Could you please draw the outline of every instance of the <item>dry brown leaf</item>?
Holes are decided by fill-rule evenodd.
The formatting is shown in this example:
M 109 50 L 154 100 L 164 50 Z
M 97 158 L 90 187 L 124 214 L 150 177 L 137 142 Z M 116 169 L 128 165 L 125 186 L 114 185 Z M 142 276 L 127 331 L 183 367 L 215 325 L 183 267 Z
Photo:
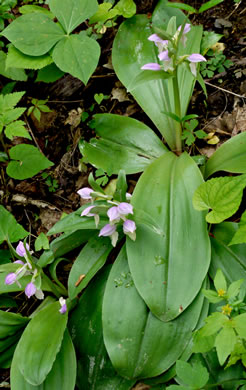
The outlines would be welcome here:
M 112 95 L 111 100 L 115 99 L 119 101 L 119 102 L 130 101 L 129 97 L 128 96 L 125 88 L 119 88 L 117 87 L 112 89 L 111 94 Z

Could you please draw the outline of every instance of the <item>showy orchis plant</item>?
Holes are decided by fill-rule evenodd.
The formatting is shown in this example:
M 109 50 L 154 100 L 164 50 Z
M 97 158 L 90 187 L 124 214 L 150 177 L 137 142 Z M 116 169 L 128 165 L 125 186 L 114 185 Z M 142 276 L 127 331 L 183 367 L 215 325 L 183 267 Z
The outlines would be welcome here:
M 153 34 L 148 37 L 148 40 L 154 42 L 157 47 L 159 52 L 158 57 L 162 64 L 156 63 L 147 63 L 141 67 L 142 70 L 159 71 L 163 71 L 172 76 L 173 84 L 173 89 L 175 105 L 175 112 L 165 112 L 165 114 L 175 119 L 176 121 L 176 151 L 179 155 L 182 149 L 182 123 L 184 119 L 181 114 L 181 108 L 180 93 L 178 81 L 178 67 L 184 65 L 188 64 L 192 74 L 196 79 L 197 75 L 197 63 L 206 61 L 205 57 L 198 53 L 186 54 L 180 56 L 178 53 L 180 44 L 182 44 L 185 48 L 187 39 L 186 34 L 191 30 L 191 26 L 188 22 L 178 27 L 178 28 L 174 35 L 167 40 L 163 40 L 159 35 Z
M 133 206 L 126 202 L 120 202 L 113 200 L 113 196 L 102 195 L 102 193 L 94 192 L 93 188 L 85 187 L 76 192 L 81 196 L 82 199 L 92 201 L 92 205 L 87 207 L 82 211 L 81 216 L 94 217 L 96 226 L 97 227 L 99 223 L 100 219 L 99 215 L 100 211 L 106 211 L 109 219 L 109 223 L 102 227 L 99 233 L 99 237 L 106 236 L 110 237 L 112 245 L 115 247 L 119 237 L 119 233 L 117 231 L 117 227 L 122 225 L 123 220 L 123 232 L 128 236 L 135 242 L 136 236 L 136 225 L 134 221 L 128 218 L 129 214 L 133 215 Z M 93 205 L 93 200 L 98 197 L 105 198 L 107 202 L 103 205 Z M 126 193 L 126 199 L 130 200 L 131 195 L 128 193 Z

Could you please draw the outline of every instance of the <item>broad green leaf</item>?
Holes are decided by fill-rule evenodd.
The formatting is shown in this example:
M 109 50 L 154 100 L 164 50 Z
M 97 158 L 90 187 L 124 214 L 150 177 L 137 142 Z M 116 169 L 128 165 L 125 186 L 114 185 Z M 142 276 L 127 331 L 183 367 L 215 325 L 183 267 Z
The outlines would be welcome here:
M 25 329 L 19 342 L 17 351 L 16 352 L 17 365 L 21 373 L 27 381 L 34 386 L 40 385 L 45 379 L 51 370 L 62 343 L 63 337 L 67 322 L 67 313 L 63 314 L 59 313 L 60 305 L 59 301 L 49 305 L 41 311 L 33 318 Z
M 213 209 L 206 216 L 206 221 L 210 223 L 219 223 L 232 216 L 238 209 L 240 205 L 242 199 L 243 191 L 246 185 L 246 175 L 242 175 L 237 177 L 220 177 L 209 180 L 198 187 L 193 197 L 193 205 L 196 210 L 204 210 Z
M 172 74 L 166 72 L 162 70 L 159 71 L 143 70 L 136 76 L 131 83 L 128 88 L 131 92 L 140 85 L 149 81 L 158 80 L 164 80 L 173 77 Z
M 5 136 L 11 140 L 13 140 L 13 137 L 17 136 L 26 138 L 32 140 L 32 139 L 29 133 L 25 128 L 24 126 L 25 124 L 26 123 L 20 120 L 10 123 L 9 126 L 8 124 L 4 130 Z
M 223 2 L 225 0 L 211 0 L 209 1 L 204 4 L 199 8 L 198 13 L 201 13 L 219 4 Z
M 235 173 L 246 173 L 246 132 L 237 135 L 233 137 L 229 140 L 222 144 L 216 151 L 209 159 L 205 167 L 205 178 L 209 177 L 214 173 L 218 171 L 225 171 Z
M 74 390 L 75 386 L 76 376 L 76 358 L 74 348 L 69 334 L 67 330 L 66 330 L 62 341 L 61 348 L 57 355 L 54 363 L 52 369 L 43 383 L 38 386 L 35 386 L 26 381 L 20 372 L 18 365 L 18 351 L 19 347 L 18 345 L 14 356 L 13 361 L 11 367 L 11 390 L 49 390 L 53 389 L 66 390 Z
M 39 13 L 34 13 L 30 14 L 23 15 L 14 20 L 8 27 L 3 30 L 1 34 L 11 42 L 16 48 L 22 52 L 27 55 L 34 56 L 41 56 L 45 54 L 60 40 L 65 36 L 64 32 L 60 26 L 54 22 L 48 17 Z
M 174 16 L 176 17 L 176 24 L 177 26 L 181 25 L 184 21 L 185 20 L 185 16 L 183 12 L 180 9 L 167 6 L 167 5 L 166 1 L 159 1 L 156 6 L 153 13 L 152 17 L 152 21 L 154 26 L 154 28 L 161 29 L 161 30 L 166 29 L 171 18 Z
M 168 3 L 168 7 L 171 7 L 181 9 L 186 11 L 190 13 L 197 13 L 196 9 L 191 6 L 188 5 L 183 3 Z
M 129 89 L 133 81 L 141 71 L 141 68 L 145 63 L 158 62 L 158 52 L 155 44 L 147 39 L 154 31 L 150 26 L 149 19 L 145 16 L 139 15 L 124 22 L 120 27 L 115 38 L 113 48 L 112 55 L 113 65 L 117 75 L 122 83 Z M 173 91 L 172 79 L 164 80 L 153 80 L 140 85 L 132 91 L 130 91 L 138 103 L 154 123 L 167 142 L 171 149 L 175 149 L 175 131 L 177 124 L 173 119 L 161 113 L 164 112 L 175 112 L 175 105 Z M 178 81 L 180 89 L 181 107 L 182 111 L 181 116 L 185 116 L 194 85 L 194 78 L 188 68 L 184 67 L 180 67 L 178 74 Z M 187 35 L 187 44 L 185 49 L 180 50 L 179 55 L 191 53 L 199 52 L 202 33 L 202 28 L 198 27 L 193 27 Z M 164 6 L 162 7 L 157 7 L 157 11 L 154 14 L 159 23 L 160 19 L 166 23 L 170 18 L 171 8 Z M 177 10 L 173 9 L 175 16 Z
M 24 15 L 24 14 L 35 13 L 39 13 L 43 14 L 47 16 L 51 19 L 54 19 L 55 17 L 49 10 L 43 7 L 36 5 L 24 5 L 20 7 L 19 8 L 19 12 Z
M 98 114 L 93 118 L 95 119 L 94 126 L 97 134 L 100 138 L 95 138 L 91 139 L 90 143 L 80 143 L 79 147 L 82 154 L 90 163 L 98 168 L 102 168 L 106 172 L 110 172 L 116 174 L 123 168 L 127 174 L 140 172 L 154 160 L 164 154 L 167 150 L 160 140 L 151 129 L 142 123 L 134 119 L 112 114 Z
M 52 53 L 52 57 L 56 65 L 64 72 L 68 72 L 73 76 L 81 80 L 85 85 L 95 70 L 97 66 L 100 54 L 100 46 L 95 40 L 84 35 L 78 35 L 71 35 L 64 38 L 56 45 Z
M 11 177 L 15 179 L 21 180 L 29 178 L 35 176 L 39 172 L 53 165 L 53 163 L 46 158 L 37 148 L 31 145 L 24 144 L 20 144 L 15 146 L 10 149 L 9 153 L 11 160 L 19 160 L 17 161 L 10 161 L 7 168 L 7 174 Z
M 0 245 L 3 241 L 16 242 L 28 236 L 29 233 L 19 224 L 17 222 L 12 214 L 8 211 L 1 205 L 0 206 Z
M 231 299 L 238 295 L 242 284 L 244 281 L 244 279 L 239 279 L 241 280 L 238 280 L 234 282 L 229 286 L 227 294 L 228 298 Z
M 54 63 L 51 64 L 46 66 L 38 71 L 37 77 L 35 81 L 37 82 L 41 82 L 50 83 L 54 82 L 61 78 L 64 74 Z
M 69 327 L 76 350 L 78 362 L 78 372 L 77 385 L 80 390 L 130 390 L 135 382 L 135 380 L 131 381 L 121 377 L 116 373 L 111 363 L 106 351 L 103 340 L 102 317 L 102 302 L 109 269 L 104 267 L 104 270 L 97 275 L 89 285 L 81 297 L 78 305 L 72 313 L 69 322 Z
M 136 14 L 136 5 L 133 0 L 122 0 L 118 1 L 114 8 L 114 9 L 118 10 L 120 15 L 121 15 L 125 18 L 130 18 Z
M 246 313 L 242 314 L 241 314 L 233 318 L 233 320 L 235 324 L 235 329 L 238 334 L 241 338 L 246 339 Z
M 59 0 L 49 0 L 49 6 L 51 11 L 55 15 L 68 35 L 69 34 L 84 21 L 89 18 L 96 13 L 98 6 L 97 0 L 62 0 L 62 2 Z
M 47 250 L 49 249 L 49 241 L 46 235 L 42 232 L 41 232 L 35 241 L 35 251 L 38 251 L 42 249 Z
M 230 327 L 225 326 L 219 333 L 216 338 L 215 341 L 215 345 L 218 356 L 218 359 L 221 365 L 223 365 L 229 355 L 233 350 L 237 339 L 234 329 Z
M 16 66 L 17 68 L 32 69 L 40 69 L 52 63 L 53 61 L 52 57 L 48 54 L 45 54 L 41 56 L 35 56 L 27 55 L 23 53 L 14 47 L 14 45 L 10 45 L 8 50 L 6 62 L 6 67 L 9 68 Z
M 136 242 L 127 239 L 127 251 L 129 264 L 134 282 L 138 291 L 155 316 L 165 321 L 175 318 L 188 307 L 200 290 L 208 269 L 210 261 L 210 247 L 204 215 L 194 210 L 191 199 L 195 190 L 203 180 L 199 169 L 191 157 L 186 154 L 177 157 L 170 151 L 148 166 L 136 185 L 131 202 L 134 207 L 144 211 L 151 216 L 158 228 L 154 230 L 143 223 L 137 223 Z
M 111 252 L 112 248 L 111 242 L 106 238 L 102 237 L 98 240 L 98 234 L 94 234 L 88 242 L 83 248 L 76 259 L 69 274 L 68 285 L 68 293 L 70 299 L 74 299 L 87 285 L 94 276 L 98 271 L 105 263 L 107 259 L 108 254 Z
M 0 339 L 3 339 L 10 336 L 14 335 L 17 331 L 26 326 L 29 321 L 29 319 L 20 315 L 20 314 L 11 313 L 0 310 Z
M 201 336 L 199 331 L 198 331 L 193 334 L 193 344 L 192 351 L 195 353 L 205 353 L 211 350 L 214 346 L 215 339 L 216 335 L 205 336 Z
M 246 243 L 246 212 L 244 212 L 241 217 L 241 219 L 239 225 L 238 225 L 239 227 L 232 239 L 229 245 L 232 245 Z
M 238 228 L 236 224 L 227 222 L 216 226 L 213 230 L 210 237 L 211 241 L 212 253 L 211 259 L 212 258 L 211 264 L 209 272 L 213 280 L 217 271 L 217 269 L 221 269 L 227 280 L 230 283 L 237 281 L 243 278 L 244 282 L 242 287 L 246 290 L 246 244 L 245 244 L 229 246 L 231 240 Z
M 205 321 L 206 323 L 200 331 L 200 336 L 204 336 L 207 337 L 212 335 L 216 333 L 229 321 L 228 317 L 223 314 L 220 312 L 213 312 Z
M 52 263 L 56 259 L 63 256 L 88 241 L 88 239 L 93 235 L 93 230 L 75 230 L 61 235 L 52 241 L 50 245 L 50 250 L 43 252 L 38 261 L 38 265 L 41 267 L 45 267 L 48 264 Z
M 207 369 L 205 367 L 198 363 L 192 365 L 188 363 L 181 360 L 176 361 L 176 372 L 178 377 L 181 381 L 187 385 L 188 385 L 193 388 L 203 388 L 206 384 L 208 382 L 209 376 Z
M 191 338 L 191 332 L 195 327 L 197 323 L 202 309 L 203 301 L 203 297 L 200 293 L 192 304 L 176 319 L 166 323 L 156 318 L 149 310 L 135 288 L 133 279 L 128 266 L 125 247 L 124 246 L 114 263 L 107 282 L 103 303 L 103 312 L 102 314 L 104 341 L 111 360 L 118 373 L 127 378 L 145 378 L 159 375 L 170 367 L 181 355 Z
M 113 8 L 112 10 L 112 4 L 108 2 L 104 2 L 106 3 L 99 4 L 97 12 L 90 18 L 89 23 L 89 24 L 93 24 L 99 22 L 105 23 L 109 18 L 110 19 L 114 18 L 119 13 L 117 9 Z
M 214 281 L 214 285 L 217 291 L 222 290 L 227 291 L 227 285 L 225 277 L 223 273 L 220 269 L 218 269 L 215 276 Z
M 23 69 L 19 69 L 15 66 L 9 67 L 7 67 L 7 61 L 6 63 L 7 57 L 7 55 L 2 51 L 0 51 L 0 74 L 9 79 L 19 81 L 27 81 L 27 75 L 26 75 L 24 70 Z

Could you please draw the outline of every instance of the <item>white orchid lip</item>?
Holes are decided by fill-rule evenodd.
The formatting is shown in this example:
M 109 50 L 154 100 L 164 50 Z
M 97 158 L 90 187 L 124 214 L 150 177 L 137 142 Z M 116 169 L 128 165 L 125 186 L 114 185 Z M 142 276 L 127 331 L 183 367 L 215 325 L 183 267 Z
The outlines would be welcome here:
M 77 192 L 80 196 L 82 199 L 88 200 L 92 199 L 91 193 L 94 192 L 93 189 L 89 188 L 90 187 L 85 187 L 77 191 Z

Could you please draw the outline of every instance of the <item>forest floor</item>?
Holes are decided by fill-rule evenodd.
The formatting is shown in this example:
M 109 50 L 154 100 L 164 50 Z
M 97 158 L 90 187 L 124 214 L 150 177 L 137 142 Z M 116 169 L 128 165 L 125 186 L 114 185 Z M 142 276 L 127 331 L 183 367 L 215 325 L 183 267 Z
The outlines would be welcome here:
M 40 123 L 33 115 L 25 117 L 26 124 L 33 137 L 35 143 L 45 156 L 54 163 L 45 176 L 42 172 L 30 179 L 19 181 L 6 176 L 4 163 L 2 164 L 0 182 L 0 194 L 1 202 L 15 217 L 23 227 L 35 236 L 42 232 L 46 233 L 61 217 L 63 213 L 69 213 L 77 209 L 82 203 L 77 191 L 82 187 L 87 185 L 88 174 L 92 171 L 92 167 L 81 162 L 82 157 L 77 146 L 81 138 L 87 140 L 94 136 L 93 130 L 87 124 L 94 114 L 106 112 L 132 117 L 138 119 L 154 128 L 149 119 L 119 81 L 113 70 L 111 59 L 112 42 L 117 32 L 118 25 L 112 29 L 108 29 L 99 41 L 102 53 L 98 67 L 86 86 L 80 81 L 68 75 L 52 84 L 35 83 L 31 77 L 27 82 L 17 83 L 17 90 L 26 92 L 21 105 L 29 107 L 32 98 L 41 99 L 48 99 L 47 104 L 52 111 L 48 113 L 42 113 Z M 197 84 L 188 113 L 199 114 L 200 129 L 219 137 L 216 144 L 208 144 L 206 140 L 200 140 L 198 144 L 194 146 L 202 155 L 211 156 L 219 145 L 237 133 L 246 130 L 246 5 L 244 1 L 236 3 L 232 0 L 227 1 L 202 14 L 192 16 L 191 21 L 193 25 L 202 24 L 205 30 L 212 31 L 224 35 L 221 40 L 224 57 L 231 62 L 231 66 L 223 70 L 217 68 L 210 77 L 205 76 L 208 95 L 207 100 Z M 137 13 L 147 13 L 151 14 L 157 2 L 149 0 L 136 1 L 138 8 Z M 186 3 L 197 8 L 205 1 L 199 0 L 188 0 Z M 10 81 L 0 76 L 0 90 Z M 95 94 L 103 94 L 104 98 L 99 105 L 95 100 Z M 11 145 L 26 142 L 21 138 L 16 137 Z M 88 113 L 86 122 L 81 121 L 81 113 Z M 131 176 L 130 182 L 133 187 L 137 176 Z M 145 390 L 150 387 L 137 385 L 137 389 Z M 7 379 L 9 373 L 4 371 L 2 380 Z

